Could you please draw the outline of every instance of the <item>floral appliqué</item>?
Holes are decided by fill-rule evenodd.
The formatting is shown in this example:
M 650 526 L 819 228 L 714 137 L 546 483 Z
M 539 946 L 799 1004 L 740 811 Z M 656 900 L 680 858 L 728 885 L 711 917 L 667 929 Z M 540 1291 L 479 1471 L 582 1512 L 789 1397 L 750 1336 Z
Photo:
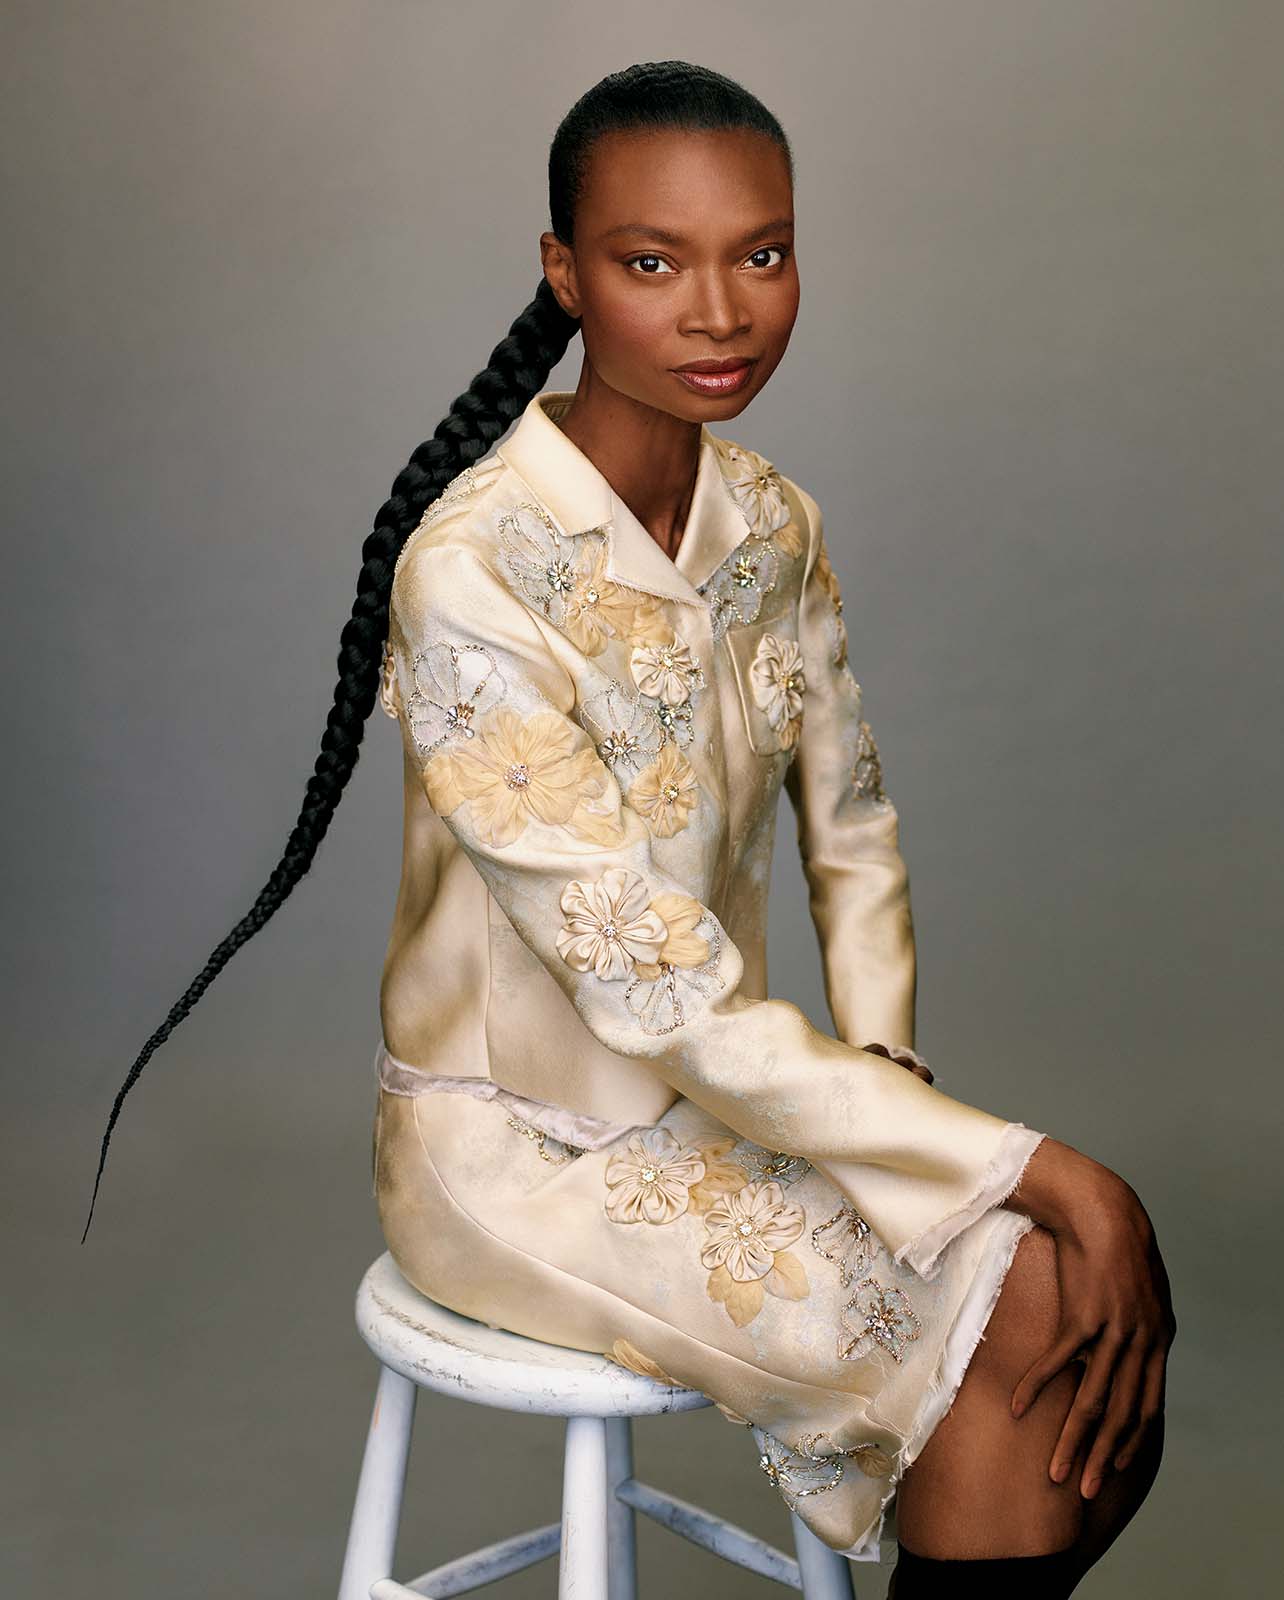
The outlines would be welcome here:
M 670 706 L 677 706 L 690 699 L 694 691 L 706 682 L 698 659 L 692 655 L 689 645 L 671 628 L 663 640 L 648 640 L 634 646 L 630 659 L 630 669 L 635 684 L 639 691 Z
M 838 579 L 833 568 L 823 533 L 814 568 L 816 578 L 828 596 L 832 606 L 832 621 L 833 643 L 831 647 L 831 660 L 833 665 L 841 667 L 846 664 L 848 657 L 848 636 L 843 615 L 843 599 Z
M 654 763 L 639 774 L 630 786 L 626 797 L 629 805 L 643 816 L 654 834 L 660 837 L 669 837 L 686 827 L 699 800 L 699 785 L 691 763 L 671 743 L 665 743 Z
M 710 1299 L 722 1304 L 735 1326 L 742 1327 L 753 1321 L 762 1309 L 766 1293 L 788 1300 L 804 1299 L 811 1291 L 804 1264 L 789 1248 L 802 1234 L 805 1224 L 804 1208 L 786 1199 L 781 1185 L 775 1182 L 746 1182 L 743 1186 L 716 1199 L 705 1215 L 706 1238 L 700 1254 L 702 1265 L 710 1269 L 707 1289 Z
M 750 669 L 750 682 L 755 702 L 764 712 L 783 749 L 794 748 L 801 733 L 806 685 L 801 650 L 796 640 L 764 632 L 759 641 Z
M 624 1150 L 613 1155 L 606 1166 L 605 1177 L 608 1192 L 604 1207 L 611 1221 L 622 1224 L 647 1223 L 663 1225 L 674 1221 L 689 1210 L 689 1189 L 705 1175 L 705 1160 L 695 1148 L 684 1147 L 668 1128 L 656 1127 L 631 1136 Z
M 759 539 L 773 539 L 785 556 L 798 557 L 803 551 L 802 537 L 789 509 L 781 477 L 776 468 L 757 452 L 718 438 L 717 445 L 720 465 L 727 488 L 744 516 L 752 537 Z
M 498 707 L 469 732 L 471 741 L 464 749 L 440 751 L 423 769 L 422 780 L 430 805 L 441 815 L 448 815 L 465 800 L 470 802 L 473 827 L 479 840 L 498 848 L 514 842 L 532 821 L 566 828 L 577 838 L 600 844 L 618 843 L 624 836 L 617 791 L 609 773 L 580 731 L 554 711 L 523 717 L 510 708 Z
M 640 642 L 665 640 L 671 630 L 657 598 L 618 585 L 606 575 L 607 553 L 605 535 L 595 530 L 572 536 L 563 533 L 544 506 L 534 501 L 522 501 L 499 517 L 498 546 L 501 559 L 521 594 L 535 605 L 589 657 L 602 653 L 611 637 Z
M 565 920 L 555 939 L 556 947 L 568 965 L 608 981 L 631 979 L 624 993 L 627 1006 L 647 1033 L 665 1033 L 685 1024 L 679 984 L 688 983 L 704 994 L 722 987 L 724 981 L 717 971 L 722 941 L 709 911 L 691 895 L 665 891 L 653 897 L 643 876 L 631 868 L 613 866 L 592 882 L 571 879 L 565 886 L 559 901 Z M 703 923 L 710 927 L 707 935 L 697 931 Z

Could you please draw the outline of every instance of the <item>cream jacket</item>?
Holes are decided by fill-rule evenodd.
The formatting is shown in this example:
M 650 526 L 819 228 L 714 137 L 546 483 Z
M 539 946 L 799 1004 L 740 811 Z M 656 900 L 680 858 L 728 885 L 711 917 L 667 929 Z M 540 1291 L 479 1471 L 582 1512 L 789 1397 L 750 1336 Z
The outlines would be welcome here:
M 572 395 L 548 390 L 532 398 L 508 439 L 446 487 L 402 550 L 394 579 L 382 699 L 404 738 L 404 866 L 380 991 L 386 1070 L 478 1080 L 613 1126 L 654 1122 L 684 1095 L 750 1140 L 810 1160 L 845 1193 L 900 1261 L 931 1278 L 944 1245 L 1013 1189 L 1041 1134 L 948 1097 L 865 1044 L 914 1045 L 915 954 L 907 872 L 859 686 L 848 665 L 842 602 L 815 499 L 759 455 L 702 429 L 694 494 L 678 555 L 671 560 L 557 423 Z M 765 964 L 767 897 L 780 786 L 791 799 L 836 1037 L 816 1030 L 794 1003 L 768 997 Z

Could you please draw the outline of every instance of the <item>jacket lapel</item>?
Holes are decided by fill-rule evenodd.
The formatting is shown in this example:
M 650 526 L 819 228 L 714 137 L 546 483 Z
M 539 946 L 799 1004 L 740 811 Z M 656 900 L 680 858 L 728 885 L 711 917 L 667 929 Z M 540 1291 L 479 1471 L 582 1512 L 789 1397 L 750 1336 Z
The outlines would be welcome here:
M 608 540 L 607 575 L 617 582 L 665 598 L 702 607 L 707 603 L 698 589 L 748 534 L 748 523 L 725 483 L 715 436 L 702 427 L 697 473 L 685 529 L 675 561 L 669 558 L 586 455 L 559 429 L 555 419 L 568 410 L 574 392 L 546 390 L 530 398 L 511 436 L 495 452 L 517 472 L 568 535 L 603 530 Z

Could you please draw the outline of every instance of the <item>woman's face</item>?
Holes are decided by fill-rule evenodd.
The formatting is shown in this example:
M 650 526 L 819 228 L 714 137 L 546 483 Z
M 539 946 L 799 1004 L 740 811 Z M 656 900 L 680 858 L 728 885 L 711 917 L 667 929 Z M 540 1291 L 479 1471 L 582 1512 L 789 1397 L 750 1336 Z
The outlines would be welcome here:
M 772 139 L 755 131 L 666 130 L 606 134 L 594 144 L 575 220 L 575 248 L 569 252 L 550 232 L 543 235 L 545 273 L 565 310 L 580 318 L 585 357 L 600 381 L 640 403 L 698 424 L 736 417 L 765 384 L 785 351 L 798 310 L 799 288 L 793 245 L 793 195 L 785 154 Z M 698 392 L 674 370 L 692 362 L 747 358 L 748 380 L 730 392 Z

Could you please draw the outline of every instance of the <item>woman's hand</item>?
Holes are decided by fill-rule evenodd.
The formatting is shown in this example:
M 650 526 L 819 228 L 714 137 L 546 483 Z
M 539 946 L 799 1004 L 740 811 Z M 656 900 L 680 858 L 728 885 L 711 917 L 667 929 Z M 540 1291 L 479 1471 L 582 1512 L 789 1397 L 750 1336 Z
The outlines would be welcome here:
M 886 1045 L 879 1043 L 871 1043 L 861 1047 L 867 1052 L 880 1055 L 901 1065 L 930 1085 L 934 1080 L 934 1075 L 928 1065 L 911 1050 L 900 1046 L 889 1049 Z
M 1148 1214 L 1132 1187 L 1110 1169 L 1057 1140 L 1045 1137 L 1030 1159 L 1019 1187 L 1003 1204 L 1030 1216 L 1055 1234 L 1061 1309 L 1059 1330 L 1051 1346 L 1018 1383 L 1012 1399 L 1013 1416 L 1020 1417 L 1059 1371 L 1078 1359 L 1087 1367 L 1049 1465 L 1055 1482 L 1064 1482 L 1091 1427 L 1097 1431 L 1080 1482 L 1081 1495 L 1092 1499 L 1111 1464 L 1122 1471 L 1134 1458 L 1147 1428 L 1163 1410 L 1167 1354 L 1176 1332 L 1169 1281 Z

